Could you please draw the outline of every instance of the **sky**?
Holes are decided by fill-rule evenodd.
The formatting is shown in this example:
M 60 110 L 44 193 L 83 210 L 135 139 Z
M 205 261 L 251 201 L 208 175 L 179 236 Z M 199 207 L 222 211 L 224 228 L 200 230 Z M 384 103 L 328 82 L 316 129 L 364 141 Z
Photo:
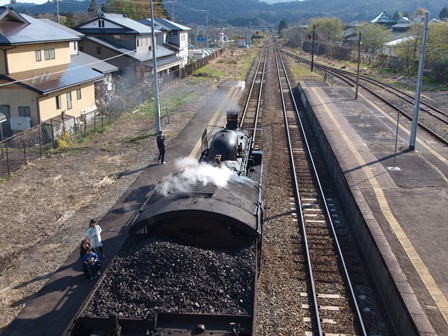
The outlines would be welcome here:
M 38 4 L 42 4 L 47 2 L 49 0 L 16 0 L 16 2 L 22 2 L 20 3 L 26 2 Z M 281 2 L 298 1 L 296 0 L 259 0 L 268 3 L 277 3 Z M 10 3 L 10 1 L 8 0 L 0 0 L 0 5 L 5 5 Z
M 42 4 L 47 2 L 49 0 L 16 0 L 16 2 L 24 3 L 28 2 L 29 3 Z M 10 1 L 8 0 L 0 0 L 0 5 L 2 6 L 10 3 Z
M 38 4 L 42 4 L 47 2 L 49 0 L 16 0 L 16 2 L 20 2 L 22 3 L 26 2 Z M 260 0 L 267 3 L 277 3 L 281 2 L 298 1 L 296 0 Z M 0 0 L 0 5 L 5 5 L 10 3 L 10 1 L 8 0 Z

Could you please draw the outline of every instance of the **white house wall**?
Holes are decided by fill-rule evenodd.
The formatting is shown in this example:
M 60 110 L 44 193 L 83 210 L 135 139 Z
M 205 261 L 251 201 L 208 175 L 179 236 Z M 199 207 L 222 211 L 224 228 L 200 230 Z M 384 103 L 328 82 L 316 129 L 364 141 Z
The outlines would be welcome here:
M 119 25 L 109 21 L 101 19 L 86 23 L 87 24 L 82 25 L 82 28 L 92 28 L 96 29 L 100 28 L 105 29 L 123 29 L 123 27 Z M 101 27 L 99 25 L 99 21 L 103 21 L 101 22 L 105 24 Z

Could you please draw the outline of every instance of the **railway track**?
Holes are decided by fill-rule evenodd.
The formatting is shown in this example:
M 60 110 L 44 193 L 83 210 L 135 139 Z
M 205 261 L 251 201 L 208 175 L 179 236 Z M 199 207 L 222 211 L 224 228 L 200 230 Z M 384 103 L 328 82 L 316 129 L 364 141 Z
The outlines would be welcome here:
M 364 276 L 361 263 L 353 248 L 348 248 L 349 244 L 354 247 L 344 214 L 331 180 L 325 173 L 325 165 L 313 138 L 308 139 L 306 121 L 300 113 L 294 99 L 293 91 L 288 78 L 288 71 L 278 48 L 274 47 L 278 80 L 288 144 L 288 149 L 292 173 L 291 196 L 294 205 L 301 236 L 308 279 L 307 284 L 308 289 L 297 294 L 300 298 L 302 308 L 306 313 L 304 317 L 306 335 L 367 335 L 371 333 L 373 320 L 372 315 L 363 317 L 362 310 L 369 311 L 372 307 L 362 307 L 363 303 L 359 303 L 368 291 L 372 295 L 366 276 Z M 339 236 L 344 236 L 342 240 L 345 248 L 341 244 Z M 356 279 L 356 284 L 351 280 L 352 276 Z M 369 326 L 365 326 L 365 318 Z M 383 329 L 382 334 L 388 334 Z
M 241 112 L 239 127 L 248 130 L 252 132 L 253 140 L 252 145 L 254 149 L 259 149 L 262 140 L 258 125 L 261 118 L 260 112 L 263 94 L 263 86 L 265 79 L 266 68 L 268 53 L 268 46 L 263 46 L 260 51 L 257 64 L 253 72 L 254 74 L 251 80 L 251 84 L 247 94 L 244 106 Z
M 359 75 L 345 70 L 334 68 L 313 62 L 313 68 L 326 74 L 330 74 L 333 79 L 335 78 L 353 87 L 357 85 L 367 93 L 372 95 L 383 102 L 406 118 L 412 121 L 415 101 L 415 97 L 405 91 L 393 86 L 363 75 Z M 428 133 L 443 144 L 448 145 L 448 110 L 445 108 L 440 108 L 424 97 L 420 101 L 419 109 L 418 124 L 421 129 Z M 300 62 L 310 65 L 312 63 L 305 58 L 299 57 L 289 52 L 283 51 L 284 54 L 295 59 Z

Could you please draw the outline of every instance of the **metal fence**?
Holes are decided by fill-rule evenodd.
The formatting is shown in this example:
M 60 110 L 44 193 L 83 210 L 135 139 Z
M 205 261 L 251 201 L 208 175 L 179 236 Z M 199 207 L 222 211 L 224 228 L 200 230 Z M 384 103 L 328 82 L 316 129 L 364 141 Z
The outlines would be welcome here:
M 124 112 L 132 110 L 149 99 L 153 97 L 153 82 L 149 82 L 142 85 L 132 87 L 132 88 L 121 89 L 110 102 L 105 103 L 96 109 L 78 118 L 65 114 L 58 116 L 17 134 L 0 142 L 0 177 L 10 174 L 24 165 L 33 160 L 41 157 L 48 151 L 60 145 L 65 139 L 63 135 L 69 134 L 73 138 L 80 137 L 85 135 L 90 132 L 95 132 L 116 121 Z M 158 86 L 160 91 L 165 90 L 175 84 L 182 78 L 191 74 L 197 69 L 207 64 L 211 59 L 215 58 L 222 53 L 222 49 L 205 58 L 191 63 L 186 67 L 163 76 L 158 77 Z

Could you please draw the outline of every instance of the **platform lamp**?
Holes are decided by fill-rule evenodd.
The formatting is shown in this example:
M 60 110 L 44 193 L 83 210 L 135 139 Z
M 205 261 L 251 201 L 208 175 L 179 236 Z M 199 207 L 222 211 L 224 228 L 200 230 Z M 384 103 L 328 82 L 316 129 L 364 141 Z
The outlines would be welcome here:
M 313 25 L 312 36 L 312 45 L 311 50 L 312 48 L 311 65 L 311 72 L 313 72 L 314 68 L 314 52 L 315 36 L 315 25 Z
M 425 12 L 425 17 L 424 28 L 422 38 L 422 42 L 420 59 L 418 71 L 418 75 L 414 105 L 413 115 L 411 129 L 411 134 L 410 139 L 409 150 L 415 150 L 416 136 L 418 124 L 418 117 L 420 106 L 420 99 L 422 82 L 424 61 L 425 61 L 426 39 L 428 27 L 429 16 L 429 12 Z

